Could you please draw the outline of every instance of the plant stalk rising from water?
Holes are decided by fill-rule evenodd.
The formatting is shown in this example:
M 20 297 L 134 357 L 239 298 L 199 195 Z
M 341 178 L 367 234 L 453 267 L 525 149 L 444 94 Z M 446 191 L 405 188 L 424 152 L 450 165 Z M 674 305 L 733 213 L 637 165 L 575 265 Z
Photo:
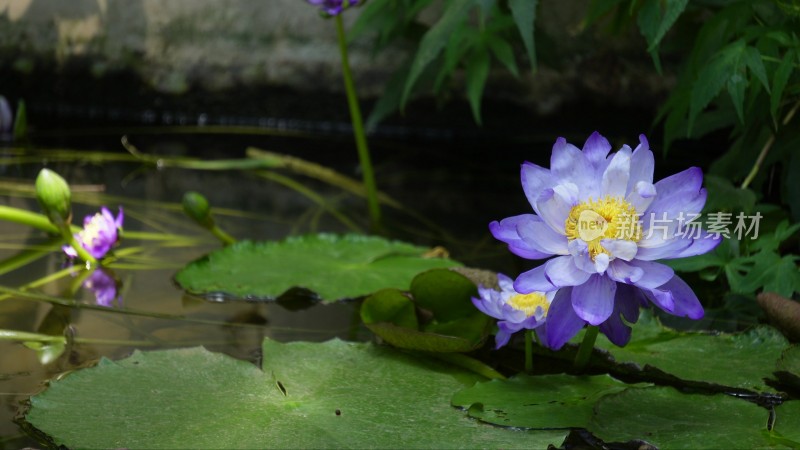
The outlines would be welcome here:
M 363 120 L 354 84 L 348 56 L 346 35 L 341 15 L 347 8 L 358 5 L 361 0 L 307 0 L 310 4 L 319 6 L 324 17 L 333 17 L 336 26 L 338 43 L 341 57 L 342 72 L 356 145 L 363 177 L 363 181 L 367 196 L 368 207 L 373 231 L 381 230 L 381 214 L 373 168 L 367 143 Z

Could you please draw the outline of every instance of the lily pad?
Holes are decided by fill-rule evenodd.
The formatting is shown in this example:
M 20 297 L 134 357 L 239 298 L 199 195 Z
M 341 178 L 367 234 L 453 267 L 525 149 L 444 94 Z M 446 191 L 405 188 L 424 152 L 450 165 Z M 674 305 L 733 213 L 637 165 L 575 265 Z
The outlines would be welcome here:
M 395 289 L 386 289 L 375 293 L 366 298 L 361 307 L 361 319 L 368 328 L 387 342 L 399 348 L 436 352 L 466 352 L 478 348 L 488 336 L 491 324 L 491 319 L 476 309 L 470 299 L 478 293 L 474 283 L 460 273 L 446 269 L 433 269 L 415 276 L 411 283 L 410 295 Z M 417 318 L 417 312 L 424 320 L 422 328 Z
M 617 347 L 604 338 L 598 338 L 596 345 L 602 352 L 595 351 L 590 363 L 595 367 L 618 375 L 633 376 L 644 380 L 695 387 L 723 392 L 737 391 L 775 393 L 774 389 L 764 381 L 772 377 L 776 362 L 789 343 L 780 332 L 770 326 L 759 326 L 742 333 L 721 333 L 683 332 L 665 327 L 650 314 L 642 314 L 638 323 L 634 325 L 631 341 L 624 347 Z M 540 353 L 547 354 L 570 360 L 574 359 L 575 349 L 554 353 L 539 349 Z
M 104 360 L 94 368 L 80 370 L 52 383 L 46 391 L 32 398 L 26 421 L 53 438 L 55 444 L 75 448 L 327 448 L 545 448 L 550 444 L 559 445 L 567 434 L 563 431 L 528 431 L 503 429 L 471 420 L 447 403 L 453 392 L 475 382 L 479 377 L 463 370 L 432 361 L 416 359 L 386 347 L 338 341 L 282 344 L 266 339 L 263 345 L 263 371 L 248 363 L 200 348 L 134 353 L 131 357 L 117 362 Z
M 779 442 L 793 448 L 800 448 L 800 401 L 796 400 L 786 402 L 775 408 L 775 422 L 772 437 Z
M 605 396 L 597 404 L 590 431 L 607 442 L 640 439 L 663 449 L 691 449 L 788 448 L 792 447 L 772 441 L 767 431 L 768 411 L 752 403 L 723 394 L 708 395 L 685 394 L 668 387 L 654 387 L 643 389 L 629 389 L 617 394 Z
M 260 242 L 242 241 L 214 252 L 188 265 L 174 276 L 177 283 L 188 292 L 201 295 L 219 294 L 246 299 L 275 299 L 294 286 L 311 290 L 327 301 L 364 296 L 384 288 L 408 289 L 412 278 L 419 273 L 432 268 L 460 266 L 457 262 L 448 259 L 423 257 L 428 249 L 401 242 L 354 234 L 341 236 L 329 234 L 318 234 L 291 238 L 277 242 Z
M 465 276 L 455 271 L 443 269 L 434 269 L 419 274 L 412 280 L 410 290 L 413 295 L 414 302 L 420 307 L 431 311 L 436 319 L 441 322 L 446 322 L 465 317 L 477 311 L 470 299 L 478 296 L 477 286 Z
M 629 386 L 607 375 L 578 377 L 565 375 L 551 375 L 535 376 L 520 375 L 507 380 L 491 380 L 457 392 L 451 400 L 453 405 L 468 409 L 470 416 L 497 425 L 534 429 L 569 428 L 585 427 L 591 419 L 595 403 L 605 395 L 622 391 Z
M 782 382 L 799 392 L 800 392 L 800 346 L 794 345 L 785 350 L 778 361 L 775 374 Z
M 781 333 L 771 327 L 761 326 L 743 333 L 729 334 L 716 334 L 692 332 L 681 332 L 664 327 L 655 321 L 650 327 L 661 327 L 661 332 L 654 336 L 643 333 L 641 337 L 637 337 L 638 326 L 635 326 L 632 340 L 624 347 L 617 347 L 605 340 L 598 340 L 598 346 L 607 350 L 617 363 L 632 363 L 636 366 L 645 370 L 659 370 L 685 381 L 711 384 L 745 390 L 760 392 L 775 392 L 772 388 L 765 383 L 765 379 L 771 378 L 775 362 L 788 343 Z

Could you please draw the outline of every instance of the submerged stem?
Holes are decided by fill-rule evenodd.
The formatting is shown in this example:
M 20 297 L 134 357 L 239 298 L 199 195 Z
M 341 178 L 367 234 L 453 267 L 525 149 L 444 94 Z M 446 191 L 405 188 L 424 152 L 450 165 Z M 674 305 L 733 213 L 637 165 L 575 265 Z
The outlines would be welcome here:
M 341 57 L 342 71 L 355 139 L 363 177 L 363 182 L 366 190 L 368 205 L 373 231 L 379 230 L 381 226 L 381 214 L 374 174 L 366 139 L 361 112 L 356 94 L 348 58 L 346 38 L 343 24 L 340 14 L 334 17 L 336 28 Z
M 573 368 L 575 371 L 580 372 L 585 368 L 589 360 L 597 337 L 600 329 L 596 326 L 588 326 L 585 333 L 583 340 L 580 345 L 575 359 L 573 364 Z
M 533 336 L 533 330 L 529 329 L 526 329 L 524 334 L 525 342 L 525 373 L 531 373 L 533 368 L 532 358 Z

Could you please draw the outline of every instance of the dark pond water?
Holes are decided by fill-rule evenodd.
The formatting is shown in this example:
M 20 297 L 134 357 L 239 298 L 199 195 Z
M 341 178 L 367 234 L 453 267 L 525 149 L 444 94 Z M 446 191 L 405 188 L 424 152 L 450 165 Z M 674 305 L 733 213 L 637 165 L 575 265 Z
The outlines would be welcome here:
M 185 238 L 172 241 L 125 240 L 119 250 L 134 249 L 114 267 L 124 308 L 163 315 L 118 314 L 110 310 L 60 307 L 14 295 L 0 300 L 0 329 L 59 334 L 67 325 L 78 340 L 55 360 L 42 364 L 35 352 L 16 342 L 0 341 L 0 448 L 41 445 L 25 436 L 14 419 L 26 398 L 42 389 L 47 379 L 94 362 L 100 357 L 121 358 L 136 348 L 150 349 L 200 345 L 244 359 L 256 360 L 264 336 L 282 340 L 370 339 L 370 335 L 358 326 L 355 302 L 296 310 L 272 303 L 217 302 L 185 295 L 171 280 L 177 269 L 220 245 L 182 215 L 179 202 L 185 191 L 194 190 L 205 194 L 217 211 L 217 223 L 239 239 L 275 239 L 315 231 L 347 232 L 352 230 L 306 195 L 253 172 L 231 170 L 211 171 L 152 165 L 132 160 L 118 142 L 123 133 L 144 153 L 206 160 L 244 158 L 246 147 L 253 146 L 318 162 L 358 179 L 356 155 L 344 122 L 188 114 L 186 121 L 164 109 L 138 113 L 141 120 L 122 125 L 110 122 L 107 110 L 93 120 L 90 108 L 71 107 L 68 121 L 51 121 L 34 134 L 31 147 L 0 146 L 0 204 L 38 211 L 31 189 L 37 171 L 46 166 L 62 174 L 74 188 L 73 208 L 76 219 L 95 212 L 100 205 L 125 207 L 125 230 L 170 233 Z M 620 117 L 609 117 L 608 111 L 579 109 L 567 116 L 580 118 L 526 123 L 521 117 L 481 129 L 469 126 L 455 128 L 422 126 L 423 119 L 380 128 L 371 142 L 379 188 L 405 206 L 403 210 L 385 208 L 388 234 L 424 246 L 444 245 L 453 258 L 473 266 L 516 274 L 531 264 L 514 258 L 491 238 L 486 227 L 490 221 L 530 211 L 519 184 L 518 167 L 524 159 L 546 164 L 553 141 L 560 135 L 578 145 L 596 128 L 616 144 L 635 143 L 637 134 L 647 130 L 649 117 L 638 112 L 615 112 Z M 311 190 L 366 231 L 364 201 L 334 186 L 288 172 L 280 172 Z M 0 286 L 18 288 L 62 269 L 66 261 L 57 249 L 18 269 L 0 274 Z M 13 223 L 0 222 L 0 261 L 10 258 L 27 248 L 46 244 L 45 234 Z M 77 299 L 84 304 L 97 303 L 92 290 L 76 287 L 74 278 L 68 275 L 33 289 L 51 296 Z M 705 163 L 714 156 L 684 147 L 675 149 L 657 168 L 665 173 Z M 209 128 L 187 134 L 163 127 L 185 124 L 260 126 L 221 134 Z M 59 108 L 41 104 L 31 109 L 46 118 Z M 448 118 L 427 110 L 431 123 L 444 124 Z M 108 153 L 98 158 L 94 152 Z

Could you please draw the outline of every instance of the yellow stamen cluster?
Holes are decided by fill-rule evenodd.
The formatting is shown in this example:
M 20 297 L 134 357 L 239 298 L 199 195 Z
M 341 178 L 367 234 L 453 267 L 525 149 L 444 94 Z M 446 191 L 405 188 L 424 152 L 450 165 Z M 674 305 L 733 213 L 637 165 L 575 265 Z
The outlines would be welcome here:
M 570 212 L 565 222 L 566 235 L 569 240 L 580 239 L 587 243 L 592 261 L 600 253 L 611 254 L 599 243 L 603 239 L 622 239 L 637 242 L 641 239 L 642 233 L 638 215 L 634 207 L 624 199 L 608 196 L 598 200 L 589 199 L 573 207 Z
M 517 294 L 510 298 L 507 303 L 515 309 L 522 311 L 529 317 L 535 315 L 538 308 L 541 308 L 544 316 L 546 316 L 549 308 L 549 304 L 544 294 L 537 292 L 526 294 Z

